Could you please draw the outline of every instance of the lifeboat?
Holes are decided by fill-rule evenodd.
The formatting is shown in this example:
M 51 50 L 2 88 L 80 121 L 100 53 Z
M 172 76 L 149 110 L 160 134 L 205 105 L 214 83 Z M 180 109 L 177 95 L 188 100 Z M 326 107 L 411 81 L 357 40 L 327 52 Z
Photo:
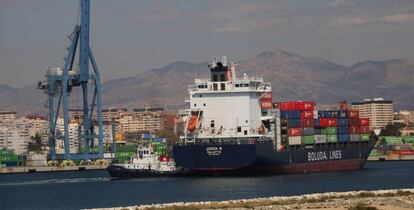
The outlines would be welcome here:
M 196 116 L 191 116 L 190 120 L 187 127 L 188 131 L 192 132 L 196 129 L 198 122 L 198 117 Z

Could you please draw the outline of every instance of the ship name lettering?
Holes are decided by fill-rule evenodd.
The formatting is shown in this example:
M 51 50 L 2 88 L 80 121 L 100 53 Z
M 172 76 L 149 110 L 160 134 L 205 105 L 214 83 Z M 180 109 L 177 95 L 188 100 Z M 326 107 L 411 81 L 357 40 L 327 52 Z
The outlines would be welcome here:
M 317 152 L 308 152 L 308 161 L 310 162 L 324 160 L 328 160 L 328 157 L 325 151 L 321 151 Z
M 212 156 L 216 156 L 221 155 L 222 149 L 222 147 L 207 147 L 206 149 L 207 155 Z
M 330 154 L 329 157 L 331 158 L 328 158 L 332 160 L 335 159 L 341 159 L 342 157 L 341 150 L 332 150 L 334 151 L 330 151 L 329 154 Z
M 342 159 L 342 155 L 341 150 L 332 150 L 334 151 L 329 151 L 328 153 L 324 151 L 312 152 L 308 152 L 308 162 L 318 161 L 327 160 L 331 160 Z

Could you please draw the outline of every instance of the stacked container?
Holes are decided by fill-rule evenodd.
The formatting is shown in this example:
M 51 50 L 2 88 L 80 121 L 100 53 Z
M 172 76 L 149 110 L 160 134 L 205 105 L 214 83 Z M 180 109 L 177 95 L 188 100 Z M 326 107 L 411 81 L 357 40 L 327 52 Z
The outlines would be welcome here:
M 369 141 L 370 137 L 369 118 L 360 118 L 357 110 L 342 109 L 340 110 L 330 110 L 318 111 L 314 110 L 315 104 L 316 103 L 308 101 L 309 102 L 281 102 L 277 104 L 280 109 L 281 128 L 282 138 L 282 142 L 288 143 L 289 145 L 334 143 L 339 142 L 344 142 Z
M 281 112 L 281 118 L 284 123 L 282 126 L 282 135 L 284 129 L 286 134 L 285 139 L 287 138 L 288 145 L 315 144 L 314 135 L 314 124 L 313 120 L 314 114 L 314 102 L 308 102 L 281 102 L 279 105 Z

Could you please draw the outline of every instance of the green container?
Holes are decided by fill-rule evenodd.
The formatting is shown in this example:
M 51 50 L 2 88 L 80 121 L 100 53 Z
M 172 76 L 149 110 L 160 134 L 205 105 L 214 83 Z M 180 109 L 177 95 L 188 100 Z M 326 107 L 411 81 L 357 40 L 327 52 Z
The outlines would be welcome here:
M 303 144 L 313 144 L 315 143 L 314 136 L 312 135 L 305 135 L 307 136 L 303 136 L 301 137 L 302 143 Z
M 118 144 L 116 146 L 116 151 L 119 152 L 117 151 L 122 152 L 136 152 L 137 148 L 138 145 L 136 144 L 128 144 L 124 145 Z
M 117 161 L 122 163 L 123 162 L 127 162 L 130 158 L 130 157 L 135 155 L 137 153 L 135 152 L 118 152 L 118 150 L 115 154 L 115 158 Z
M 337 128 L 335 127 L 327 127 L 326 130 L 326 134 L 329 135 L 336 135 L 337 133 Z
M 404 138 L 403 136 L 403 141 L 406 143 L 410 143 L 414 144 L 414 136 L 405 136 Z
M 327 142 L 334 143 L 332 142 L 337 142 L 337 135 L 327 135 Z
M 370 134 L 359 134 L 360 138 L 360 141 L 369 141 L 370 139 Z
M 322 128 L 320 129 L 321 131 L 321 135 L 327 135 L 327 128 Z

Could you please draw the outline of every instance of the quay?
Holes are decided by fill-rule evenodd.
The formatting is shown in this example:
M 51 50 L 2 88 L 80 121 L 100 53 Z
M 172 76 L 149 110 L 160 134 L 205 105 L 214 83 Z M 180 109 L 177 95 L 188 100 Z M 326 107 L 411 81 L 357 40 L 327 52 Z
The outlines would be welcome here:
M 45 172 L 56 172 L 71 171 L 75 171 L 96 170 L 105 170 L 108 166 L 108 164 L 102 164 L 100 165 L 87 165 L 67 166 L 24 166 L 8 167 L 0 168 L 0 174 L 21 173 L 26 173 Z

